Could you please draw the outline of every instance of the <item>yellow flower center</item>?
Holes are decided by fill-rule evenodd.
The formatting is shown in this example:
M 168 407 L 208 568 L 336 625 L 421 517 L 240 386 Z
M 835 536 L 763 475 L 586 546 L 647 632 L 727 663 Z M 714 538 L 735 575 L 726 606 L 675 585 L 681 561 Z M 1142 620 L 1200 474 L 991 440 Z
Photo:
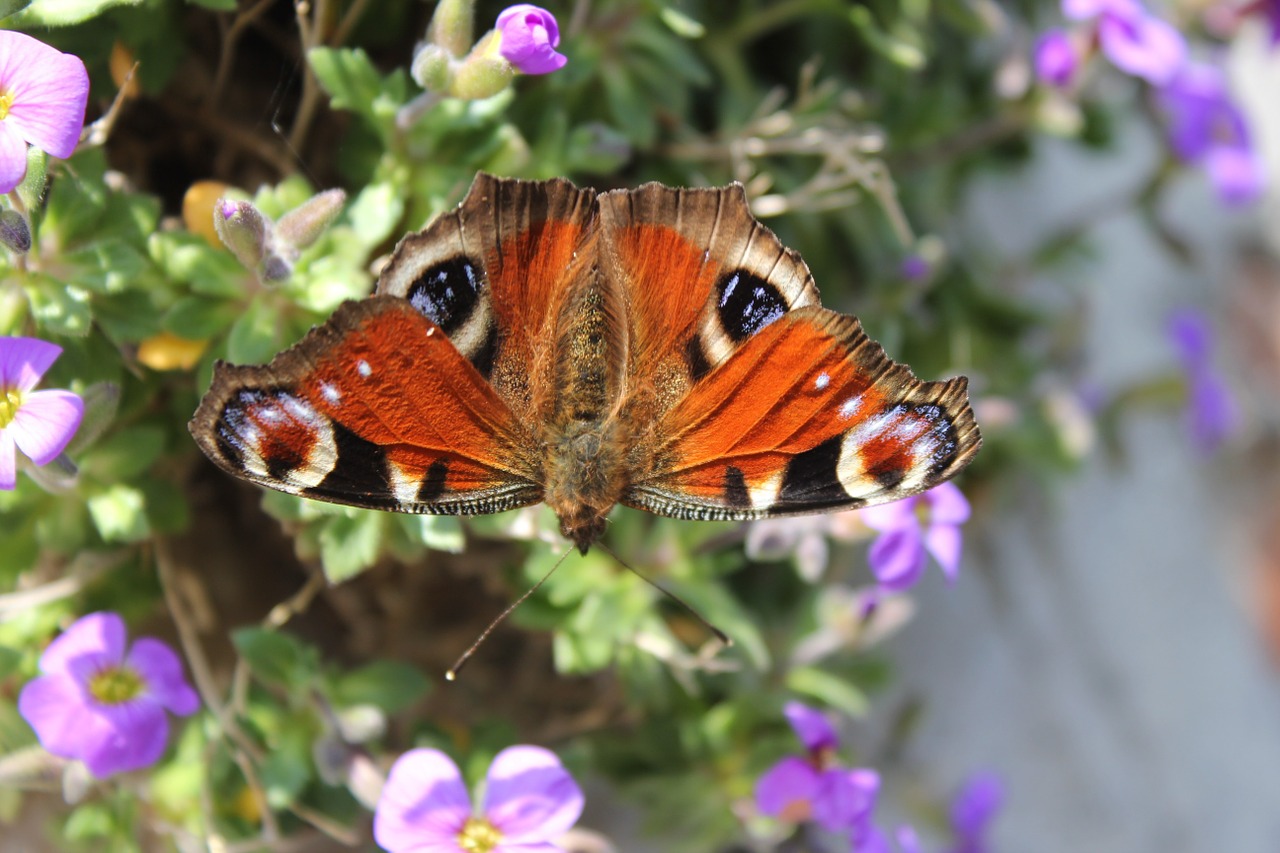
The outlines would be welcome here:
M 90 694 L 101 703 L 109 705 L 121 704 L 134 698 L 141 693 L 144 687 L 144 682 L 134 670 L 123 666 L 105 668 L 94 675 L 90 680 L 88 686 Z
M 15 389 L 11 389 L 6 391 L 0 399 L 0 429 L 7 427 L 15 418 L 21 403 L 21 393 Z
M 14 102 L 14 96 L 10 91 L 0 92 L 0 120 L 6 118 Z
M 469 853 L 489 853 L 495 849 L 501 840 L 501 832 L 485 819 L 474 817 L 469 817 L 458 835 L 458 843 L 461 849 Z

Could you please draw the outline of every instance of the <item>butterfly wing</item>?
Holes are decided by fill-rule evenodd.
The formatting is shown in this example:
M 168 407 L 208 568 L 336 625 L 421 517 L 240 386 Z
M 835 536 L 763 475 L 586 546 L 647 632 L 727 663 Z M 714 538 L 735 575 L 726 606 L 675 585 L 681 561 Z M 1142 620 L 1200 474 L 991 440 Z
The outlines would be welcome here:
M 632 342 L 626 411 L 638 437 L 631 458 L 631 480 L 620 501 L 628 505 L 680 518 L 753 518 L 837 510 L 890 501 L 926 490 L 963 469 L 981 442 L 967 399 L 965 379 L 923 384 L 867 337 L 856 319 L 820 308 L 817 289 L 803 260 L 751 215 L 741 186 L 686 191 L 650 184 L 633 191 L 601 195 L 601 268 L 626 293 Z
M 190 423 L 190 431 L 206 455 L 228 473 L 270 488 L 315 499 L 376 509 L 439 514 L 488 513 L 539 502 L 542 492 L 537 461 L 530 455 L 531 438 L 501 397 L 436 324 L 405 299 L 377 296 L 344 303 L 329 320 L 264 366 L 216 365 L 212 385 Z
M 812 306 L 789 312 L 758 332 L 691 389 L 655 426 L 650 469 L 634 478 L 622 501 L 628 505 L 679 518 L 746 519 L 847 509 L 894 500 L 927 490 L 963 469 L 976 453 L 981 440 L 967 401 L 965 378 L 923 384 L 906 367 L 888 360 L 881 347 L 866 336 L 855 318 Z

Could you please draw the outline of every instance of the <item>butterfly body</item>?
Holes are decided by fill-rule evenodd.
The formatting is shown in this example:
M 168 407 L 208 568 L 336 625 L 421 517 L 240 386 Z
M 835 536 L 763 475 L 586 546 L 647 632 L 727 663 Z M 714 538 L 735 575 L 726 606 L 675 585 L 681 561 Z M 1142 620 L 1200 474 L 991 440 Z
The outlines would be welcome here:
M 808 267 L 750 214 L 740 186 L 688 191 L 656 185 L 598 194 L 563 181 L 528 182 L 480 176 L 461 205 L 400 242 L 370 298 L 343 304 L 328 321 L 266 366 L 217 365 L 212 385 L 192 420 L 191 432 L 205 453 L 224 470 L 255 483 L 321 500 L 405 512 L 473 515 L 544 502 L 558 515 L 562 533 L 584 551 L 604 532 L 608 512 L 617 502 L 681 519 L 745 519 L 846 509 L 906 497 L 950 477 L 966 465 L 981 444 L 962 379 L 923 384 L 866 337 L 856 319 L 821 307 Z

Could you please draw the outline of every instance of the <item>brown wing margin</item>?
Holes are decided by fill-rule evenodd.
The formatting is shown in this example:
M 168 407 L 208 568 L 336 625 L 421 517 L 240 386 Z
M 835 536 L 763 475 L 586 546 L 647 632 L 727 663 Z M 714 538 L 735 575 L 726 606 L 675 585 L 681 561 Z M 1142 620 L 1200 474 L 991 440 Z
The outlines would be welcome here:
M 881 347 L 866 336 L 856 319 L 814 306 L 788 313 L 753 336 L 730 359 L 707 375 L 656 425 L 649 469 L 630 484 L 622 503 L 678 518 L 743 519 L 822 512 L 886 502 L 922 492 L 957 473 L 970 462 L 982 441 L 967 399 L 967 380 L 962 377 L 945 382 L 920 383 L 906 366 L 888 360 Z
M 264 366 L 216 365 L 213 383 L 188 427 L 205 454 L 226 472 L 259 485 L 320 500 L 368 508 L 430 514 L 469 514 L 494 512 L 541 501 L 541 475 L 529 453 L 530 439 L 504 402 L 439 329 L 403 299 L 377 296 L 344 303 L 328 321 Z

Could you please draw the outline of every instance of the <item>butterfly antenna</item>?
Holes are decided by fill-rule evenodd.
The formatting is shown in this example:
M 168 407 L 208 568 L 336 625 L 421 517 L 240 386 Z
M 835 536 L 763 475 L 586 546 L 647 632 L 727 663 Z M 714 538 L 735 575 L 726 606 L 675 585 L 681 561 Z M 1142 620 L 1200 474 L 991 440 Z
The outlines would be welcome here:
M 542 586 L 559 567 L 572 551 L 571 547 L 565 551 L 546 574 L 516 600 L 506 608 L 486 627 L 472 644 L 455 662 L 444 674 L 447 681 L 455 681 L 461 669 L 493 631 L 517 608 Z
M 602 543 L 594 543 L 607 553 L 622 566 L 634 574 L 654 589 L 679 605 L 689 613 L 719 640 L 725 648 L 732 647 L 733 643 L 731 638 L 707 619 L 694 607 L 674 593 L 665 588 L 625 561 L 616 553 Z

